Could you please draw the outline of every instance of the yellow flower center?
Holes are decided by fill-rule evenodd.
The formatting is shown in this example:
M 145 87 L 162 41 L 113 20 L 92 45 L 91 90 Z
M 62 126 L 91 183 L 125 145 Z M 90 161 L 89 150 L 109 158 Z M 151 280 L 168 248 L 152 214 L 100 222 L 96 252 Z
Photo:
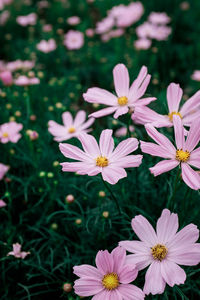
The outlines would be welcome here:
M 96 158 L 96 166 L 103 167 L 109 166 L 108 165 L 109 162 L 107 158 L 102 156 L 100 156 Z
M 68 133 L 73 133 L 77 130 L 73 127 L 70 127 L 68 130 Z
M 115 273 L 110 273 L 106 275 L 105 275 L 102 280 L 102 283 L 105 288 L 109 290 L 111 290 L 115 289 L 119 286 L 119 282 L 118 275 Z
M 182 114 L 181 116 L 180 112 L 176 112 L 174 111 L 170 113 L 169 112 L 168 116 L 171 122 L 172 120 L 173 122 L 173 115 L 178 115 L 182 120 Z
M 121 106 L 123 106 L 127 104 L 128 102 L 128 98 L 125 96 L 121 96 L 123 97 L 119 97 L 118 100 L 118 104 Z
M 157 260 L 162 261 L 166 256 L 168 252 L 168 250 L 165 246 L 161 244 L 159 244 L 155 245 L 155 246 L 151 248 L 151 252 L 154 259 Z
M 4 139 L 5 138 L 9 136 L 7 132 L 4 132 L 3 135 Z
M 188 160 L 190 157 L 190 152 L 186 150 L 186 151 L 181 150 L 183 149 L 178 149 L 176 152 L 176 159 L 179 161 L 184 162 L 188 161 Z

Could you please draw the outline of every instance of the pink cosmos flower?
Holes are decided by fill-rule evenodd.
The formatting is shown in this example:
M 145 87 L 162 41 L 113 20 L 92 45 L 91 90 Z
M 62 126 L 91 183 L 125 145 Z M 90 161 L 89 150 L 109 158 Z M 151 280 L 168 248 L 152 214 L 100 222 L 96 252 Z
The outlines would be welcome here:
M 84 151 L 80 150 L 79 148 L 69 144 L 59 144 L 60 149 L 64 156 L 71 159 L 78 160 L 80 161 L 76 162 L 69 162 L 61 163 L 63 171 L 70 172 L 76 172 L 77 174 L 84 175 L 94 176 L 101 173 L 104 181 L 106 181 L 111 184 L 115 184 L 121 179 L 127 176 L 127 174 L 124 168 L 128 168 L 137 167 L 141 164 L 142 159 L 142 155 L 127 155 L 134 151 L 138 148 L 138 140 L 135 138 L 129 138 L 123 141 L 114 149 L 114 141 L 112 137 L 112 130 L 107 129 L 102 131 L 100 138 L 99 145 L 94 137 L 88 134 L 84 133 L 80 134 L 78 137 L 83 147 Z
M 57 46 L 55 40 L 53 39 L 49 39 L 48 41 L 44 40 L 40 41 L 40 43 L 38 43 L 36 47 L 37 47 L 38 50 L 42 52 L 47 53 L 51 52 L 55 50 Z
M 0 142 L 3 143 L 8 143 L 9 141 L 13 143 L 17 143 L 20 138 L 21 138 L 21 133 L 20 135 L 19 131 L 22 130 L 23 126 L 22 124 L 14 122 L 8 122 L 10 123 L 5 123 L 0 126 Z
M 128 71 L 124 64 L 117 64 L 113 70 L 114 83 L 117 96 L 103 89 L 97 88 L 96 87 L 88 89 L 88 91 L 82 95 L 86 101 L 92 103 L 97 103 L 107 105 L 110 107 L 98 111 L 94 113 L 90 114 L 90 116 L 97 118 L 111 114 L 115 112 L 114 118 L 117 118 L 121 115 L 126 114 L 129 110 L 129 108 L 134 109 L 138 106 L 144 106 L 157 99 L 153 97 L 142 98 L 148 86 L 150 81 L 151 75 L 147 74 L 147 68 L 144 66 L 142 67 L 138 76 L 129 88 L 129 76 Z
M 30 61 L 26 60 L 27 61 L 15 60 L 17 61 L 13 61 L 6 64 L 6 69 L 10 70 L 12 72 L 20 69 L 24 70 L 28 70 L 33 68 L 35 66 L 35 62 L 34 61 Z
M 12 85 L 13 81 L 12 73 L 8 70 L 4 70 L 6 71 L 0 72 L 0 78 L 5 86 L 9 86 Z
M 30 78 L 24 75 L 19 76 L 17 79 L 14 80 L 14 84 L 20 86 L 36 85 L 40 83 L 40 79 L 35 77 L 34 78 Z
M 154 25 L 153 30 L 151 33 L 151 36 L 149 36 L 153 39 L 157 39 L 155 40 L 162 41 L 167 40 L 168 36 L 170 35 L 172 31 L 171 27 L 162 25 L 160 26 Z
M 18 243 L 14 244 L 13 245 L 13 251 L 10 252 L 6 255 L 9 256 L 11 255 L 17 257 L 15 258 L 19 258 L 24 259 L 28 254 L 29 256 L 30 252 L 27 252 L 21 251 L 21 247 L 23 247 Z
M 141 39 L 144 39 L 151 38 L 152 33 L 154 29 L 154 25 L 148 22 L 144 22 L 144 23 L 140 25 L 136 28 L 136 32 L 137 36 Z
M 1 199 L 0 200 L 0 208 L 2 208 L 8 205 Z
M 96 267 L 89 265 L 82 265 L 74 267 L 74 273 L 81 278 L 75 281 L 74 289 L 76 294 L 83 297 L 92 296 L 92 300 L 124 300 L 133 299 L 142 300 L 145 296 L 141 289 L 134 285 L 129 283 L 136 279 L 138 272 L 134 264 L 126 264 L 126 251 L 120 247 L 116 247 L 110 254 L 107 250 L 103 251 L 99 251 L 96 256 Z
M 114 25 L 114 19 L 111 17 L 106 17 L 96 24 L 96 33 L 101 34 L 105 33 L 111 30 Z
M 91 131 L 91 129 L 87 129 L 94 123 L 95 118 L 91 118 L 86 121 L 86 115 L 85 111 L 80 110 L 75 117 L 74 121 L 70 112 L 64 112 L 62 115 L 63 125 L 61 125 L 52 120 L 48 122 L 48 127 L 49 125 L 48 131 L 55 137 L 54 140 L 58 142 L 64 141 L 69 139 L 73 137 L 77 137 L 83 132 L 87 132 Z
M 161 157 L 166 159 L 156 164 L 154 167 L 150 168 L 151 173 L 156 176 L 169 171 L 180 165 L 182 174 L 182 178 L 185 183 L 191 188 L 195 190 L 200 189 L 200 177 L 199 173 L 193 170 L 190 166 L 193 166 L 200 169 L 200 147 L 194 150 L 200 140 L 200 119 L 196 119 L 192 124 L 189 131 L 186 141 L 184 135 L 184 128 L 181 121 L 180 117 L 174 114 L 173 118 L 175 134 L 176 147 L 171 143 L 169 139 L 162 134 L 157 131 L 150 123 L 145 126 L 148 134 L 157 144 L 146 142 L 141 141 L 141 148 L 143 152 L 151 155 Z
M 164 25 L 170 22 L 171 20 L 169 16 L 164 12 L 163 13 L 159 12 L 151 12 L 148 18 L 148 21 L 152 23 L 158 25 L 158 24 L 162 25 L 160 24 Z
M 0 180 L 2 180 L 5 175 L 8 171 L 9 170 L 9 166 L 5 165 L 1 163 L 0 164 Z
M 146 218 L 141 215 L 139 215 L 132 219 L 132 228 L 141 241 L 122 241 L 118 244 L 133 254 L 127 255 L 126 264 L 136 264 L 137 268 L 141 270 L 149 266 L 145 278 L 144 291 L 147 295 L 151 293 L 154 295 L 163 293 L 167 282 L 169 286 L 179 285 L 184 283 L 186 279 L 186 275 L 184 270 L 178 265 L 184 265 L 188 266 L 197 265 L 200 261 L 200 243 L 195 243 L 199 237 L 199 231 L 196 225 L 192 224 L 187 225 L 177 233 L 178 227 L 178 218 L 177 214 L 171 213 L 167 208 L 162 211 L 161 217 L 157 220 L 156 233 Z
M 173 115 L 178 115 L 181 119 L 184 126 L 190 126 L 195 119 L 200 117 L 200 91 L 197 92 L 180 107 L 180 103 L 182 98 L 183 92 L 179 84 L 171 83 L 167 89 L 167 102 L 169 111 L 167 115 L 161 115 L 147 107 L 136 107 L 134 115 L 132 115 L 132 118 L 135 123 L 143 124 L 150 123 L 155 127 L 169 127 L 173 126 Z
M 82 32 L 73 30 L 69 30 L 65 36 L 64 43 L 64 44 L 69 50 L 80 49 L 84 44 L 84 34 Z
M 200 70 L 195 70 L 197 71 L 194 71 L 191 77 L 192 79 L 196 81 L 200 81 Z
M 73 26 L 74 25 L 78 25 L 80 22 L 80 18 L 77 16 L 72 16 L 68 18 L 67 21 L 68 24 Z
M 134 43 L 134 47 L 138 50 L 146 50 L 150 48 L 152 43 L 151 40 L 144 38 L 143 38 L 136 40 Z
M 115 136 L 118 137 L 123 137 L 127 135 L 127 127 L 122 127 L 120 128 L 115 131 Z M 135 129 L 134 128 L 131 124 L 129 127 L 129 130 L 130 132 L 134 132 Z
M 18 24 L 24 27 L 28 26 L 29 25 L 35 25 L 37 20 L 37 15 L 35 13 L 31 13 L 31 14 L 24 16 L 18 16 L 16 20 Z

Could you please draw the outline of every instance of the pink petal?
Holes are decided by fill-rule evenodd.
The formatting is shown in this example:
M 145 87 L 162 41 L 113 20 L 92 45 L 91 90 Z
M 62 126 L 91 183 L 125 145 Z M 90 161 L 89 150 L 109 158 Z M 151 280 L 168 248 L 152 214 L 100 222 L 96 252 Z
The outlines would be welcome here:
M 119 245 L 125 249 L 129 252 L 134 253 L 141 253 L 145 254 L 149 253 L 150 248 L 144 243 L 146 242 L 136 241 L 121 241 L 120 240 Z
M 88 128 L 94 123 L 95 119 L 93 118 L 89 118 L 85 123 L 81 125 L 80 129 L 83 130 L 87 129 Z
M 141 70 L 140 71 L 138 76 L 132 84 L 130 88 L 129 94 L 129 98 L 132 102 L 133 101 L 137 99 L 137 93 L 138 89 L 142 84 L 142 83 L 147 75 L 147 68 L 146 66 L 142 66 Z
M 139 255 L 139 253 L 127 255 L 126 263 L 129 264 L 135 264 L 138 270 L 141 270 L 145 268 L 150 265 L 153 261 L 153 257 L 150 254 L 150 248 L 149 250 L 149 254 L 140 253 Z
M 193 121 L 195 121 L 195 120 L 200 118 L 200 109 L 197 109 L 199 110 L 190 113 L 183 117 L 182 121 L 183 121 L 184 126 L 186 126 L 190 127 Z
M 162 212 L 161 217 L 158 219 L 156 228 L 158 240 L 159 240 L 159 243 L 164 244 L 173 240 L 176 233 L 178 229 L 178 218 L 177 214 L 171 213 L 170 212 L 168 209 L 164 209 Z
M 73 120 L 72 116 L 70 112 L 64 112 L 62 115 L 63 124 L 67 127 L 68 127 L 72 126 L 73 122 Z
M 172 83 L 168 86 L 167 91 L 167 100 L 170 114 L 172 112 L 178 112 L 179 110 L 179 106 L 183 93 L 182 89 L 181 89 L 179 84 Z
M 57 123 L 52 120 L 51 119 L 48 123 L 49 129 L 48 127 L 48 131 L 54 136 L 56 136 L 60 137 L 64 135 L 67 135 L 68 133 L 68 128 Z
M 116 111 L 118 107 L 116 106 L 112 107 L 110 107 L 102 109 L 89 115 L 89 117 L 97 118 L 109 115 L 110 114 L 111 114 Z
M 148 134 L 155 142 L 164 148 L 168 150 L 171 154 L 175 156 L 176 150 L 176 148 L 174 146 L 167 137 L 157 131 L 151 124 L 147 124 L 145 127 Z
M 196 119 L 191 125 L 187 138 L 185 146 L 186 150 L 188 150 L 190 152 L 194 149 L 199 142 L 200 140 L 200 119 Z
M 111 253 L 111 254 L 113 257 L 113 261 L 114 263 L 113 268 L 113 272 L 117 273 L 121 271 L 120 270 L 124 267 L 126 257 L 126 253 L 125 249 L 124 249 L 121 247 L 116 247 Z
M 77 147 L 66 143 L 65 144 L 61 143 L 59 144 L 59 148 L 62 153 L 65 157 L 77 160 L 84 161 L 91 161 L 91 158 L 85 153 Z
M 89 277 L 88 279 L 86 278 L 76 280 L 74 286 L 75 293 L 80 296 L 87 297 L 87 296 L 91 296 L 97 294 L 103 290 L 103 286 L 102 283 L 95 279 L 93 279 Z
M 172 287 L 176 284 L 179 285 L 184 283 L 186 279 L 186 275 L 184 270 L 181 268 L 175 263 L 167 260 L 163 260 L 161 264 L 161 273 L 163 278 L 168 285 Z
M 155 231 L 152 226 L 148 221 L 146 218 L 141 215 L 139 215 L 134 218 L 133 218 L 131 223 L 133 230 L 139 238 L 139 239 L 147 244 L 147 246 L 152 246 L 156 243 L 157 239 L 157 237 Z
M 102 274 L 103 275 L 105 275 L 109 273 L 112 273 L 113 271 L 114 264 L 113 257 L 107 250 L 103 251 L 104 250 L 99 250 L 96 256 L 96 265 L 98 269 Z
M 65 163 L 61 163 L 63 173 L 64 172 L 75 172 L 81 175 L 92 174 L 89 176 L 93 176 L 98 174 L 99 172 L 100 174 L 100 168 L 94 168 L 96 167 L 92 165 L 86 162 L 87 163 L 83 162 L 63 162 Z
M 148 74 L 144 80 L 141 85 L 138 89 L 137 94 L 137 99 L 141 98 L 144 94 L 150 82 L 151 77 L 152 76 Z
M 189 164 L 196 167 L 196 168 L 200 169 L 200 147 L 196 149 L 190 153 L 190 157 L 188 161 L 188 165 Z
M 129 76 L 128 71 L 124 64 L 117 64 L 113 70 L 114 83 L 116 92 L 118 96 L 119 97 L 128 96 L 129 86 Z
M 110 106 L 114 106 L 117 105 L 117 97 L 111 93 L 103 89 L 94 87 L 95 88 L 89 88 L 86 93 L 83 94 L 83 97 L 85 101 L 92 103 L 97 103 L 106 105 Z
M 130 168 L 137 167 L 141 165 L 143 156 L 141 155 L 129 155 L 125 157 L 123 157 L 118 159 L 117 162 L 114 162 L 113 165 L 115 165 L 119 167 L 126 168 Z
M 179 162 L 175 160 L 164 160 L 160 162 L 155 165 L 154 167 L 150 168 L 149 169 L 151 173 L 155 176 L 161 175 L 161 174 L 169 171 L 173 169 L 179 165 Z
M 186 163 L 182 163 L 181 165 L 182 171 L 182 178 L 185 183 L 192 189 L 196 190 L 200 189 L 200 174 L 195 171 Z
M 193 112 L 194 111 L 198 108 L 199 108 L 200 104 L 200 91 L 197 92 L 189 99 L 185 102 L 180 111 L 180 112 L 183 117 L 189 113 Z
M 143 300 L 145 297 L 145 295 L 141 289 L 134 285 L 130 284 L 121 284 L 118 288 L 118 290 L 121 294 L 123 298 L 123 300 Z
M 121 295 L 118 291 L 118 289 L 109 291 L 110 290 L 105 290 L 104 288 L 104 290 L 93 297 L 92 300 L 103 300 L 101 299 L 108 300 L 123 300 Z
M 93 136 L 86 133 L 81 133 L 78 137 L 78 138 L 80 141 L 85 152 L 91 157 L 95 159 L 96 158 L 101 155 L 100 152 L 100 150 L 96 140 Z
M 111 184 L 115 184 L 121 179 L 128 176 L 127 175 L 126 171 L 123 168 L 116 166 L 109 165 L 106 167 L 102 168 L 102 176 L 104 181 L 106 181 Z
M 0 199 L 0 208 L 7 206 L 7 205 L 4 201 Z
M 124 106 L 122 107 L 118 107 L 114 115 L 114 119 L 115 117 L 116 119 L 120 116 L 124 114 L 128 113 L 129 109 L 128 110 L 128 106 Z
M 177 115 L 174 115 L 173 118 L 174 129 L 175 133 L 175 137 L 177 148 L 178 149 L 185 149 L 185 142 L 184 131 L 184 127 L 183 127 L 181 118 Z
M 135 108 L 138 107 L 142 108 L 151 103 L 151 102 L 156 100 L 156 98 L 154 97 L 146 97 L 148 98 L 143 98 L 139 99 L 139 101 L 134 102 L 133 105 Z
M 124 266 L 122 270 L 118 273 L 119 275 L 119 279 L 120 283 L 125 284 L 127 284 L 135 280 L 138 274 L 138 270 L 136 269 L 136 265 L 128 265 L 128 264 Z
M 102 280 L 102 275 L 97 268 L 94 267 L 89 265 L 81 265 L 79 266 L 74 266 L 73 270 L 74 274 L 75 274 L 80 277 L 90 277 L 94 279 L 94 278 L 98 280 Z
M 112 135 L 113 131 L 108 129 L 104 130 L 103 130 L 100 136 L 100 140 L 99 142 L 101 155 L 107 157 L 109 157 L 113 151 L 114 145 L 114 141 L 112 137 Z
M 152 143 L 140 141 L 141 144 L 141 148 L 142 152 L 149 154 L 153 156 L 156 156 L 164 158 L 174 158 L 174 153 L 172 156 L 172 153 L 167 150 L 168 149 L 162 147 L 162 146 Z
M 149 295 L 150 293 L 154 295 L 157 294 L 162 294 L 164 291 L 166 284 L 164 280 L 163 279 L 161 272 L 161 263 L 156 261 L 154 261 L 148 269 L 146 273 L 145 279 L 144 292 L 145 294 Z
M 86 112 L 81 110 L 81 111 L 78 112 L 75 118 L 73 123 L 74 127 L 77 127 L 84 123 L 86 119 Z
M 137 139 L 135 138 L 129 138 L 125 140 L 121 142 L 120 142 L 113 152 L 112 156 L 109 158 L 113 160 L 111 161 L 118 160 L 120 158 L 125 156 L 136 150 L 138 147 L 138 143 L 139 143 Z
M 198 243 L 194 244 L 189 244 L 173 250 L 170 249 L 170 251 L 168 254 L 168 255 L 167 259 L 181 265 L 186 265 L 190 266 L 199 264 L 200 262 L 200 244 Z
M 167 244 L 172 250 L 187 245 L 194 243 L 198 240 L 199 236 L 199 231 L 196 225 L 192 224 L 190 224 L 186 226 L 181 230 L 177 233 L 176 234 L 174 238 Z

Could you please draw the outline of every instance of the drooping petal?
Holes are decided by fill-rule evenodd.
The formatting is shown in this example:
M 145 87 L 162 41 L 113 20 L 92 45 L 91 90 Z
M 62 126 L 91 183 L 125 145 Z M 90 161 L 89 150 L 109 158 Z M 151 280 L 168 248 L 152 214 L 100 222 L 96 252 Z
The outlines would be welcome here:
M 198 108 L 200 107 L 200 91 L 197 92 L 190 98 L 185 102 L 180 111 L 180 112 L 183 117 L 188 114 L 193 112 Z
M 82 278 L 75 281 L 74 288 L 76 294 L 80 296 L 86 297 L 95 295 L 96 294 L 97 294 L 103 290 L 103 286 L 102 283 L 95 279 L 93 279 L 89 277 L 90 278 Z
M 113 165 L 109 165 L 106 167 L 102 168 L 102 176 L 104 181 L 106 181 L 111 184 L 115 184 L 121 179 L 128 176 L 125 170 L 121 167 L 120 167 Z
M 173 116 L 173 120 L 175 135 L 175 139 L 177 147 L 177 149 L 185 149 L 185 142 L 184 131 L 184 127 L 183 127 L 181 118 L 177 115 L 175 115 Z
M 141 215 L 139 215 L 134 218 L 133 218 L 131 223 L 133 230 L 139 238 L 139 239 L 147 244 L 147 246 L 152 246 L 156 243 L 157 239 L 157 237 L 155 231 L 152 226 L 146 218 Z
M 171 261 L 165 260 L 163 260 L 161 264 L 161 273 L 163 278 L 169 286 L 173 287 L 176 283 L 176 285 L 184 284 L 184 283 L 186 279 L 186 274 L 184 270 L 175 263 Z
M 157 294 L 162 294 L 164 291 L 166 284 L 162 276 L 161 271 L 161 266 L 160 262 L 154 261 L 147 270 L 145 278 L 144 293 L 148 295 L 150 294 L 150 293 L 154 295 Z
M 77 147 L 66 143 L 60 143 L 59 146 L 59 148 L 62 153 L 65 157 L 77 160 L 84 161 L 91 161 L 91 158 L 84 152 Z
M 62 115 L 63 124 L 67 127 L 68 127 L 72 126 L 73 122 L 73 120 L 72 116 L 70 112 L 64 112 Z
M 155 156 L 161 157 L 164 158 L 174 158 L 174 154 L 173 154 L 166 149 L 161 146 L 154 143 L 140 141 L 141 147 L 142 152 Z
M 114 146 L 114 141 L 112 137 L 112 135 L 113 131 L 108 129 L 104 130 L 103 130 L 100 136 L 99 147 L 100 145 L 100 151 L 102 156 L 109 157 L 111 154 L 113 150 Z
M 124 168 L 130 168 L 137 167 L 141 165 L 143 156 L 141 155 L 129 155 L 125 157 L 123 157 L 118 159 L 117 162 L 113 162 L 113 166 L 114 165 Z
M 95 88 L 89 88 L 86 93 L 83 94 L 83 97 L 85 101 L 92 103 L 97 103 L 106 105 L 110 106 L 114 106 L 117 105 L 117 97 L 113 94 L 109 92 L 106 90 L 99 88 L 93 87 Z
M 155 127 L 170 127 L 172 126 L 172 122 L 170 122 L 169 118 L 166 117 L 166 116 L 159 114 L 153 110 L 148 107 L 144 105 L 141 106 L 138 104 L 142 102 L 140 98 L 140 101 L 137 101 L 137 105 L 134 110 L 134 112 L 132 115 L 132 120 L 137 123 L 140 124 L 145 124 L 150 123 Z
M 200 174 L 195 171 L 186 163 L 182 163 L 181 165 L 182 171 L 182 178 L 185 183 L 192 189 L 196 190 L 200 189 Z
M 169 171 L 173 169 L 179 165 L 179 161 L 175 160 L 171 160 L 173 159 L 169 160 L 165 160 L 161 161 L 154 166 L 155 167 L 149 168 L 149 169 L 151 173 L 155 176 L 157 176 Z
M 139 88 L 138 87 L 137 94 L 137 99 L 141 98 L 144 94 L 150 82 L 151 77 L 152 76 L 148 74 L 144 80 Z
M 73 123 L 74 127 L 77 127 L 84 123 L 84 122 L 86 119 L 86 112 L 82 110 L 78 112 L 75 118 Z
M 74 266 L 73 270 L 74 274 L 75 274 L 80 277 L 90 277 L 94 279 L 100 280 L 102 279 L 102 275 L 97 268 L 96 268 L 92 266 L 88 265 L 84 264 L 86 265 Z
M 118 96 L 119 97 L 128 96 L 129 88 L 129 76 L 128 71 L 125 65 L 123 64 L 117 64 L 113 70 L 113 74 L 114 80 L 115 90 Z
M 104 275 L 109 274 L 107 273 L 112 273 L 113 271 L 114 264 L 113 257 L 107 250 L 99 250 L 96 256 L 96 265 L 99 271 Z
M 134 285 L 130 284 L 121 284 L 118 288 L 118 289 L 121 294 L 123 298 L 123 300 L 143 300 L 145 298 L 145 294 L 144 293 L 141 289 Z
M 195 120 L 191 125 L 186 141 L 185 146 L 186 150 L 187 150 L 191 152 L 196 146 L 198 144 L 200 140 L 200 119 L 195 119 Z
M 173 240 L 176 233 L 178 229 L 179 224 L 178 223 L 178 218 L 177 214 L 171 213 L 170 212 L 168 209 L 164 209 L 162 212 L 161 217 L 158 219 L 156 228 L 158 240 L 159 240 L 159 243 L 164 244 Z
M 167 99 L 169 111 L 170 113 L 173 112 L 178 112 L 179 110 L 179 105 L 183 94 L 183 90 L 181 89 L 179 84 L 172 83 L 168 86 L 167 91 Z
M 118 107 L 114 115 L 114 119 L 115 117 L 116 119 L 120 116 L 124 114 L 128 113 L 128 109 L 129 111 L 128 106 L 124 106 L 122 107 Z
M 138 107 L 142 108 L 147 106 L 146 105 L 150 104 L 151 102 L 156 100 L 158 98 L 152 97 L 148 97 L 146 98 L 142 98 L 138 100 L 140 101 L 133 102 L 133 104 L 134 108 Z M 131 108 L 131 105 L 130 106 Z
M 100 150 L 98 144 L 96 140 L 93 136 L 86 133 L 81 133 L 78 137 L 78 138 L 80 141 L 84 150 L 87 154 L 95 159 L 96 158 L 99 156 L 100 156 Z
M 114 107 L 110 107 L 102 109 L 89 115 L 89 117 L 97 118 L 109 115 L 110 114 L 111 114 L 117 110 L 118 106 L 112 106 Z
M 127 155 L 134 151 L 138 148 L 138 143 L 139 143 L 137 139 L 135 138 L 129 138 L 125 140 L 121 142 L 120 142 L 113 152 L 112 156 L 109 158 L 112 159 L 114 162 L 114 160 L 118 160 L 118 159 Z

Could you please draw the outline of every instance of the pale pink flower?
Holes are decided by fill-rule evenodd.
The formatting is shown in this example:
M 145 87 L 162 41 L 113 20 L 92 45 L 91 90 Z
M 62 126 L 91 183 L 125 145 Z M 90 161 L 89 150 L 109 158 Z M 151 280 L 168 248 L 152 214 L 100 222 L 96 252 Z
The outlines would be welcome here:
M 40 43 L 39 42 L 36 46 L 38 50 L 42 52 L 47 53 L 54 51 L 57 47 L 56 43 L 54 39 L 49 39 L 48 41 L 44 40 L 41 40 Z
M 23 126 L 22 124 L 14 122 L 8 122 L 10 123 L 5 123 L 0 126 L 0 142 L 3 143 L 8 143 L 9 141 L 13 143 L 17 143 L 20 138 L 21 138 L 21 133 L 20 135 L 19 131 L 22 130 Z
M 74 26 L 72 25 L 76 25 L 80 24 L 80 18 L 77 16 L 72 16 L 68 18 L 67 21 L 68 24 Z
M 146 38 L 143 38 L 139 39 L 135 41 L 134 42 L 134 47 L 138 50 L 146 50 L 150 48 L 152 43 L 151 40 L 150 40 Z
M 9 86 L 12 85 L 13 81 L 12 73 L 8 70 L 4 70 L 6 71 L 0 72 L 0 78 L 5 86 Z
M 12 72 L 20 69 L 24 70 L 28 70 L 33 68 L 35 66 L 35 62 L 33 61 L 27 61 L 29 60 L 25 61 L 18 60 L 11 62 L 10 62 L 6 64 L 6 69 L 10 70 Z
M 0 208 L 2 208 L 8 205 L 1 199 L 0 200 Z
M 40 83 L 40 79 L 35 77 L 34 78 L 30 78 L 26 77 L 28 76 L 22 75 L 20 76 L 16 79 L 14 80 L 14 84 L 20 86 L 36 85 Z
M 148 104 L 157 99 L 153 97 L 142 98 L 148 86 L 150 81 L 151 75 L 147 74 L 147 67 L 144 66 L 142 67 L 138 76 L 129 88 L 129 76 L 127 68 L 122 64 L 117 64 L 113 70 L 114 83 L 117 96 L 103 89 L 94 87 L 87 90 L 87 92 L 83 94 L 85 101 L 92 103 L 97 103 L 106 105 L 110 106 L 94 113 L 90 114 L 90 116 L 97 118 L 108 115 L 114 113 L 114 118 L 117 118 L 121 115 L 128 113 L 130 108 L 135 109 L 135 107 Z
M 160 13 L 162 12 L 151 12 L 148 18 L 148 21 L 154 24 L 159 25 L 164 25 L 170 22 L 171 20 L 169 16 L 164 12 Z
M 143 24 L 139 25 L 136 29 L 136 33 L 140 39 L 144 39 L 151 38 L 152 33 L 154 29 L 154 25 L 148 22 L 144 22 Z
M 25 27 L 29 25 L 35 25 L 37 20 L 37 15 L 34 13 L 30 13 L 29 15 L 23 16 L 18 16 L 16 20 L 18 24 Z
M 142 155 L 127 155 L 135 151 L 138 147 L 138 140 L 134 138 L 129 138 L 123 141 L 114 149 L 114 141 L 112 137 L 112 130 L 107 129 L 102 131 L 100 138 L 99 145 L 94 137 L 88 134 L 83 133 L 78 136 L 84 150 L 84 152 L 77 147 L 67 144 L 59 144 L 60 149 L 64 156 L 71 159 L 78 160 L 80 161 L 76 162 L 69 162 L 61 163 L 63 171 L 70 172 L 76 172 L 77 174 L 84 175 L 94 176 L 100 173 L 102 174 L 103 180 L 108 182 L 111 184 L 115 184 L 121 179 L 127 176 L 127 174 L 124 168 L 129 168 L 138 167 L 141 163 L 142 159 Z
M 200 70 L 195 70 L 191 76 L 192 79 L 196 81 L 200 81 Z
M 77 114 L 73 121 L 73 118 L 70 112 L 64 112 L 62 115 L 63 125 L 61 125 L 52 120 L 51 119 L 48 123 L 48 127 L 49 125 L 48 131 L 55 137 L 54 140 L 59 142 L 67 140 L 73 137 L 77 137 L 83 132 L 88 132 L 92 130 L 88 128 L 94 123 L 95 118 L 89 118 L 86 122 L 86 115 L 85 111 L 80 110 Z
M 106 17 L 96 24 L 96 33 L 101 34 L 105 33 L 111 30 L 114 25 L 114 19 L 110 17 Z
M 154 25 L 153 29 L 150 36 L 153 39 L 157 39 L 155 40 L 162 41 L 167 40 L 168 36 L 170 35 L 172 31 L 171 27 L 162 25 L 160 26 L 158 26 Z
M 2 180 L 5 175 L 8 171 L 9 170 L 9 166 L 5 165 L 1 163 L 0 164 L 0 180 Z
M 161 157 L 166 159 L 156 164 L 154 167 L 150 168 L 150 172 L 155 176 L 162 174 L 171 170 L 180 165 L 182 178 L 185 183 L 192 189 L 196 190 L 200 189 L 200 176 L 198 172 L 193 170 L 190 166 L 200 169 L 200 147 L 194 150 L 200 140 L 200 119 L 196 119 L 192 124 L 188 134 L 185 142 L 184 129 L 180 117 L 174 114 L 173 119 L 175 135 L 176 148 L 167 137 L 157 131 L 150 123 L 145 126 L 148 134 L 157 144 L 146 142 L 141 141 L 141 148 L 143 152 L 151 155 Z
M 15 258 L 19 258 L 24 259 L 28 254 L 29 256 L 30 252 L 27 252 L 21 251 L 21 247 L 23 247 L 18 243 L 14 244 L 13 245 L 13 251 L 10 252 L 6 255 L 8 256 L 12 256 L 10 255 L 17 257 Z
M 54 27 L 50 24 L 45 24 L 44 26 L 43 24 L 42 30 L 43 28 L 43 32 L 51 32 L 53 28 Z
M 127 135 L 127 127 L 122 127 L 120 128 L 115 131 L 115 136 L 118 137 L 123 137 Z M 129 127 L 129 130 L 130 132 L 134 132 L 135 129 L 134 128 L 131 124 Z
M 73 30 L 69 30 L 65 35 L 64 44 L 69 50 L 80 49 L 84 44 L 84 34 L 82 32 Z
M 190 126 L 193 121 L 197 118 L 200 118 L 200 91 L 197 92 L 190 98 L 181 106 L 180 105 L 183 93 L 183 90 L 181 89 L 179 84 L 171 83 L 167 89 L 167 103 L 169 111 L 167 115 L 161 115 L 147 107 L 136 107 L 135 112 L 132 116 L 133 122 L 141 124 L 151 123 L 155 127 L 169 127 L 173 126 L 173 115 L 178 115 L 181 119 L 184 126 Z
M 167 208 L 162 211 L 161 217 L 157 220 L 156 232 L 146 218 L 141 215 L 139 215 L 132 219 L 132 228 L 141 241 L 122 241 L 118 244 L 133 254 L 127 255 L 126 264 L 135 264 L 140 271 L 148 266 L 150 266 L 146 272 L 144 290 L 145 294 L 163 294 L 167 282 L 169 286 L 179 285 L 184 283 L 186 279 L 186 273 L 179 265 L 191 266 L 196 265 L 200 262 L 200 243 L 195 243 L 199 237 L 199 231 L 196 225 L 190 224 L 186 226 L 178 232 L 178 218 L 177 214 L 171 213 Z
M 74 287 L 75 291 L 77 295 L 85 297 L 92 296 L 92 300 L 124 300 L 133 299 L 142 300 L 145 296 L 141 289 L 134 285 L 129 283 L 136 279 L 138 272 L 134 264 L 126 264 L 126 252 L 122 247 L 117 247 L 110 253 L 106 250 L 102 251 L 98 251 L 96 258 L 96 267 L 87 264 L 74 267 L 74 273 L 81 278 L 77 280 L 76 279 Z

